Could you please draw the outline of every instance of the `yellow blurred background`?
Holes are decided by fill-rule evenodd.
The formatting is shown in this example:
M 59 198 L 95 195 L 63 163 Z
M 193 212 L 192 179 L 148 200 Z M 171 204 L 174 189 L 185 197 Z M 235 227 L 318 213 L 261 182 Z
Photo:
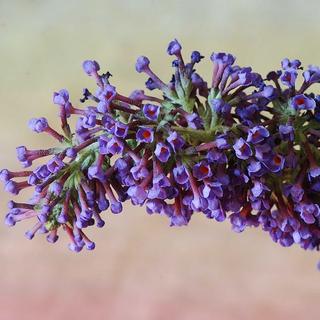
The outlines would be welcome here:
M 195 215 L 187 228 L 169 228 L 167 219 L 159 216 L 148 216 L 143 209 L 127 205 L 122 215 L 114 216 L 108 213 L 106 228 L 90 230 L 89 234 L 97 242 L 96 250 L 75 255 L 67 249 L 65 236 L 55 245 L 49 245 L 41 234 L 30 242 L 23 237 L 24 231 L 30 227 L 29 222 L 19 224 L 12 230 L 0 223 L 0 320 L 57 319 L 138 319 L 184 319 L 188 320 L 227 319 L 319 319 L 320 274 L 315 267 L 320 255 L 316 252 L 306 252 L 298 248 L 285 249 L 272 242 L 268 235 L 260 230 L 249 230 L 240 235 L 232 232 L 228 222 L 220 224 Z M 207 58 L 199 68 L 206 78 L 210 79 L 211 67 L 209 56 L 212 51 L 229 51 L 237 55 L 239 65 L 251 65 L 264 75 L 269 69 L 278 68 L 282 57 L 299 58 L 306 64 L 320 64 L 320 2 L 316 0 L 301 1 L 277 0 L 180 1 L 76 0 L 63 1 L 17 0 L 0 0 L 0 92 L 1 102 L 0 167 L 18 169 L 19 165 L 15 157 L 15 146 L 24 145 L 34 148 L 51 145 L 52 141 L 45 136 L 33 134 L 27 127 L 27 121 L 34 116 L 47 116 L 54 126 L 58 126 L 56 106 L 52 104 L 52 92 L 65 87 L 70 90 L 72 101 L 78 101 L 83 87 L 93 88 L 93 82 L 82 72 L 81 64 L 84 59 L 92 58 L 98 60 L 102 68 L 113 73 L 112 82 L 123 95 L 143 86 L 146 77 L 134 71 L 135 58 L 142 54 L 149 56 L 153 68 L 164 79 L 169 79 L 171 59 L 165 53 L 167 43 L 175 37 L 182 43 L 185 55 L 189 56 L 191 50 L 198 49 Z M 4 216 L 9 195 L 0 192 L 0 210 Z

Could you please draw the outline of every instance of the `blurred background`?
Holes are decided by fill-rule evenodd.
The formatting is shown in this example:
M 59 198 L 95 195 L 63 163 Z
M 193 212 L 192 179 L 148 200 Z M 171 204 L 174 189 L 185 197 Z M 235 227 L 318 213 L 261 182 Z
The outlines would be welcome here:
M 60 319 L 73 316 L 77 319 L 195 319 L 199 320 L 214 319 L 319 319 L 320 273 L 315 269 L 320 254 L 295 248 L 285 249 L 273 243 L 267 234 L 259 230 L 249 230 L 240 235 L 231 232 L 229 222 L 220 224 L 195 215 L 187 228 L 169 228 L 167 219 L 159 216 L 148 216 L 143 209 L 127 205 L 122 215 L 114 216 L 108 213 L 106 228 L 88 232 L 98 245 L 95 251 L 73 254 L 66 248 L 67 242 L 64 236 L 56 245 L 49 245 L 41 235 L 28 242 L 23 234 L 30 226 L 29 222 L 19 224 L 12 230 L 0 223 L 0 319 Z M 320 64 L 320 38 L 319 1 L 274 0 L 190 1 L 165 0 L 161 1 L 95 0 L 88 1 L 0 0 L 0 92 L 1 102 L 0 167 L 18 169 L 19 165 L 15 157 L 15 146 L 26 145 L 32 149 L 51 145 L 52 141 L 44 136 L 31 133 L 27 126 L 28 119 L 35 116 L 48 116 L 53 126 L 57 126 L 57 107 L 51 103 L 53 91 L 68 87 L 73 103 L 78 101 L 83 87 L 93 88 L 93 81 L 82 72 L 81 64 L 84 59 L 97 59 L 102 68 L 113 73 L 112 82 L 124 95 L 143 86 L 146 77 L 134 71 L 135 58 L 143 53 L 151 59 L 153 69 L 164 79 L 169 79 L 171 59 L 165 53 L 168 42 L 176 37 L 181 41 L 185 55 L 198 48 L 208 59 L 212 51 L 228 51 L 237 55 L 240 66 L 252 65 L 255 70 L 264 74 L 270 69 L 278 68 L 282 57 L 299 58 L 306 64 Z M 206 78 L 210 78 L 211 62 L 207 59 L 198 67 Z M 4 216 L 9 195 L 0 192 L 0 210 Z

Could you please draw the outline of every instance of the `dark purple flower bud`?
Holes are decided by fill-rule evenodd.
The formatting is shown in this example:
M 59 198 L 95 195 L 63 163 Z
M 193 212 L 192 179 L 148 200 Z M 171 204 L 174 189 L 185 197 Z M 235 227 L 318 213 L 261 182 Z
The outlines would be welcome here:
M 91 219 L 93 215 L 93 211 L 92 210 L 88 208 L 88 209 L 83 208 L 83 209 L 80 214 L 80 218 L 81 217 L 87 220 Z
M 220 208 L 216 208 L 218 209 L 211 210 L 210 214 L 210 218 L 214 218 L 217 222 L 222 222 L 226 219 L 226 215 L 225 211 Z
M 185 140 L 175 131 L 171 131 L 169 135 L 166 140 L 171 146 L 174 151 L 177 152 L 182 149 L 182 148 L 185 144 Z
M 165 144 L 161 142 L 157 143 L 155 153 L 155 154 L 160 161 L 164 163 L 166 163 L 170 157 L 171 153 L 169 147 Z
M 89 250 L 94 250 L 95 248 L 95 243 L 91 241 L 86 241 L 86 249 Z
M 173 173 L 175 180 L 177 183 L 182 185 L 186 184 L 189 180 L 188 174 L 185 167 L 182 165 L 176 166 L 178 167 L 173 168 Z
M 14 217 L 11 213 L 8 213 L 5 217 L 5 224 L 10 227 L 14 226 L 16 223 L 16 221 Z
M 150 214 L 157 213 L 161 213 L 163 210 L 165 205 L 163 201 L 159 199 L 148 199 L 146 202 L 146 208 L 148 213 Z
M 125 124 L 121 122 L 117 121 L 115 124 L 114 134 L 118 137 L 121 138 L 125 138 L 127 136 L 128 130 L 128 125 Z
M 287 247 L 291 246 L 294 242 L 292 235 L 288 233 L 283 233 L 279 239 L 279 244 L 283 246 L 283 247 Z
M 108 209 L 110 205 L 109 201 L 104 197 L 100 196 L 97 202 L 99 209 L 99 210 L 104 211 Z M 103 227 L 105 223 L 103 221 L 103 223 L 99 221 L 99 225 L 102 227 Z
M 40 118 L 33 118 L 29 121 L 28 125 L 30 129 L 38 133 L 40 133 L 44 131 L 48 128 L 48 123 L 46 118 L 42 117 Z
M 212 172 L 210 167 L 206 162 L 202 161 L 193 166 L 193 175 L 196 179 L 201 180 L 208 178 L 212 176 Z
M 245 141 L 243 138 L 239 138 L 233 146 L 234 151 L 235 149 L 236 156 L 240 159 L 245 160 L 250 159 L 248 158 L 252 156 L 252 151 L 250 147 Z
M 320 176 L 320 168 L 319 166 L 315 164 L 315 165 L 310 166 L 309 171 L 308 169 L 308 174 L 309 180 L 311 180 Z
M 299 95 L 294 96 L 290 102 L 291 107 L 298 111 L 299 110 L 312 110 L 315 108 L 316 104 L 314 99 L 310 98 L 303 94 L 299 94 Z
M 6 169 L 2 169 L 0 172 L 0 180 L 4 182 L 6 182 L 11 179 L 11 177 L 10 172 Z
M 125 176 L 129 171 L 130 167 L 129 163 L 128 158 L 118 158 L 115 162 L 114 166 L 117 170 L 120 175 L 124 174 Z
M 149 143 L 153 142 L 154 137 L 154 133 L 152 128 L 144 127 L 139 127 L 138 131 L 137 129 L 136 137 L 137 141 L 141 143 Z
M 94 60 L 85 60 L 82 65 L 83 69 L 87 75 L 91 76 L 92 75 L 97 73 L 100 69 L 100 67 L 98 63 Z
M 294 139 L 294 130 L 293 126 L 289 125 L 279 125 L 279 132 L 282 140 L 293 141 Z
M 170 218 L 170 226 L 183 226 L 188 224 L 188 220 L 184 215 L 180 214 L 176 215 L 177 214 L 173 214 Z
M 60 171 L 65 165 L 65 163 L 57 156 L 56 156 L 50 160 L 47 164 L 47 166 L 48 170 L 52 173 L 56 173 Z
M 11 193 L 15 195 L 18 195 L 20 190 L 17 183 L 14 181 L 10 180 L 6 182 L 5 187 L 5 191 Z
M 139 73 L 144 72 L 149 69 L 150 60 L 146 57 L 145 56 L 141 56 L 137 59 L 135 67 L 137 72 Z
M 130 197 L 133 204 L 136 205 L 142 205 L 146 199 L 147 197 L 147 193 L 144 187 L 142 187 L 138 185 L 134 186 L 131 186 L 127 191 L 128 196 Z
M 151 78 L 148 78 L 146 82 L 145 81 L 146 88 L 152 91 L 153 90 L 158 88 L 158 86 L 156 82 Z
M 38 167 L 34 170 L 34 173 L 38 178 L 42 180 L 42 179 L 46 179 L 51 173 L 48 168 L 47 165 L 42 165 Z
M 47 237 L 46 238 L 49 243 L 53 243 L 57 242 L 57 241 L 59 237 L 56 232 L 52 231 L 47 235 Z
M 68 246 L 68 248 L 72 251 L 77 253 L 81 251 L 83 247 L 78 245 L 75 243 L 70 243 Z
M 104 182 L 106 179 L 106 175 L 101 166 L 93 165 L 88 168 L 88 178 L 92 180 L 93 179 L 95 178 L 102 182 Z
M 143 112 L 146 118 L 150 120 L 155 121 L 157 120 L 160 112 L 160 107 L 156 105 L 150 104 L 145 104 L 143 107 Z
M 249 130 L 247 138 L 247 142 L 255 144 L 262 142 L 265 138 L 269 137 L 270 135 L 269 131 L 264 127 L 262 126 L 255 126 Z
M 29 185 L 36 185 L 40 183 L 40 181 L 38 177 L 34 174 L 33 173 L 28 177 L 28 181 L 27 179 Z
M 182 48 L 179 42 L 175 39 L 176 40 L 171 41 L 168 46 L 167 51 L 168 54 L 171 55 L 179 55 L 181 54 L 181 50 Z
M 277 70 L 279 71 L 272 71 L 268 73 L 266 79 L 270 81 L 270 80 L 277 81 L 281 75 L 282 74 L 281 70 Z
M 34 238 L 35 234 L 32 230 L 29 230 L 25 232 L 25 236 L 28 240 L 32 240 Z
M 232 224 L 232 230 L 238 233 L 243 232 L 246 227 L 246 218 L 242 216 L 240 212 L 236 212 L 238 213 L 234 213 L 229 216 L 231 224 Z
M 199 63 L 201 60 L 202 59 L 205 57 L 201 55 L 199 51 L 193 51 L 191 54 L 191 63 Z
M 123 209 L 121 202 L 112 202 L 110 208 L 112 213 L 117 214 L 121 213 Z
M 76 224 L 77 228 L 81 229 L 85 228 L 89 226 L 89 220 L 85 217 L 82 215 L 77 219 Z

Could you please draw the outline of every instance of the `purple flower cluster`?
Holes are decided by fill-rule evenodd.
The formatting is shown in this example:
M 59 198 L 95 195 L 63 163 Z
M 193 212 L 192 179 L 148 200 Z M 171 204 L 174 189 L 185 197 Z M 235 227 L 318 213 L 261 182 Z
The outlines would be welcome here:
M 29 126 L 34 132 L 49 134 L 59 143 L 59 147 L 41 150 L 30 150 L 24 146 L 17 147 L 17 155 L 24 168 L 31 167 L 34 161 L 49 158 L 30 170 L 15 172 L 5 169 L 0 172 L 6 191 L 16 194 L 29 187 L 34 188 L 34 196 L 26 203 L 9 202 L 9 210 L 4 221 L 11 226 L 22 220 L 34 217 L 37 223 L 25 235 L 30 239 L 37 233 L 45 233 L 49 242 L 55 242 L 62 228 L 70 239 L 70 249 L 77 252 L 85 246 L 89 251 L 96 246 L 85 234 L 85 229 L 90 226 L 103 227 L 107 208 L 116 215 L 122 211 L 122 203 L 129 199 L 133 205 L 144 206 L 149 214 L 159 214 L 169 217 L 171 227 L 186 225 L 194 214 L 200 213 L 219 222 L 229 219 L 234 231 L 241 232 L 248 227 L 260 227 L 269 233 L 272 239 L 286 247 L 295 243 L 306 249 L 319 249 L 320 241 L 320 119 L 320 97 L 308 90 L 312 84 L 320 82 L 320 68 L 311 65 L 303 71 L 300 61 L 283 59 L 280 70 L 270 72 L 265 78 L 248 67 L 237 66 L 233 55 L 219 52 L 210 56 L 214 68 L 210 85 L 196 71 L 194 66 L 204 58 L 198 51 L 191 52 L 190 62 L 185 62 L 179 42 L 175 40 L 169 43 L 167 53 L 174 58 L 172 64 L 174 71 L 169 83 L 163 81 L 151 70 L 149 58 L 142 56 L 137 59 L 136 71 L 147 75 L 146 86 L 149 91 L 160 90 L 160 97 L 136 89 L 127 97 L 109 83 L 110 73 L 101 74 L 97 61 L 86 60 L 83 64 L 84 72 L 95 80 L 97 88 L 94 93 L 85 88 L 80 102 L 89 106 L 80 108 L 71 102 L 68 91 L 64 89 L 54 93 L 53 102 L 59 109 L 61 132 L 55 131 L 44 117 L 29 120 Z M 68 117 L 78 117 L 74 132 L 69 128 Z M 302 85 L 296 83 L 300 72 L 303 78 Z

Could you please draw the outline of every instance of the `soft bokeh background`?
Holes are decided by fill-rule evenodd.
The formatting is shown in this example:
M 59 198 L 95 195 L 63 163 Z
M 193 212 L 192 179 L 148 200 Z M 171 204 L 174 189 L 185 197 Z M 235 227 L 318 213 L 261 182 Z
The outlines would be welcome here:
M 143 208 L 134 208 L 128 204 L 123 215 L 113 216 L 108 213 L 107 226 L 101 230 L 91 230 L 90 234 L 97 242 L 97 250 L 76 255 L 68 251 L 65 239 L 53 247 L 40 236 L 29 242 L 22 234 L 30 225 L 26 223 L 20 224 L 14 229 L 9 229 L 0 223 L 0 319 L 58 319 L 73 317 L 77 319 L 198 319 L 319 319 L 320 275 L 315 269 L 319 253 L 305 252 L 297 248 L 284 249 L 271 241 L 266 233 L 256 230 L 250 230 L 240 235 L 231 232 L 229 223 L 218 224 L 196 215 L 188 227 L 178 229 L 168 228 L 168 221 L 162 217 L 146 215 Z M 33 148 L 50 145 L 51 140 L 41 135 L 32 134 L 26 127 L 27 120 L 33 116 L 46 116 L 57 125 L 56 115 L 57 109 L 51 102 L 52 91 L 65 87 L 69 88 L 74 102 L 78 100 L 83 87 L 94 85 L 81 71 L 81 62 L 87 58 L 93 58 L 114 75 L 112 81 L 122 93 L 126 94 L 143 85 L 145 78 L 134 71 L 134 61 L 141 53 L 150 57 L 154 69 L 164 78 L 169 77 L 170 58 L 165 53 L 167 43 L 175 36 L 182 42 L 186 55 L 193 49 L 199 49 L 207 58 L 214 49 L 236 53 L 240 65 L 250 65 L 264 74 L 270 68 L 278 68 L 280 59 L 287 56 L 300 58 L 306 64 L 320 64 L 320 25 L 319 21 L 320 4 L 318 0 L 300 1 L 279 0 L 187 1 L 125 1 L 80 1 L 0 0 L 0 92 L 1 102 L 0 167 L 19 168 L 15 155 L 15 146 L 25 144 Z M 9 196 L 0 193 L 0 209 L 4 216 Z M 210 78 L 211 66 L 207 59 L 199 69 Z

